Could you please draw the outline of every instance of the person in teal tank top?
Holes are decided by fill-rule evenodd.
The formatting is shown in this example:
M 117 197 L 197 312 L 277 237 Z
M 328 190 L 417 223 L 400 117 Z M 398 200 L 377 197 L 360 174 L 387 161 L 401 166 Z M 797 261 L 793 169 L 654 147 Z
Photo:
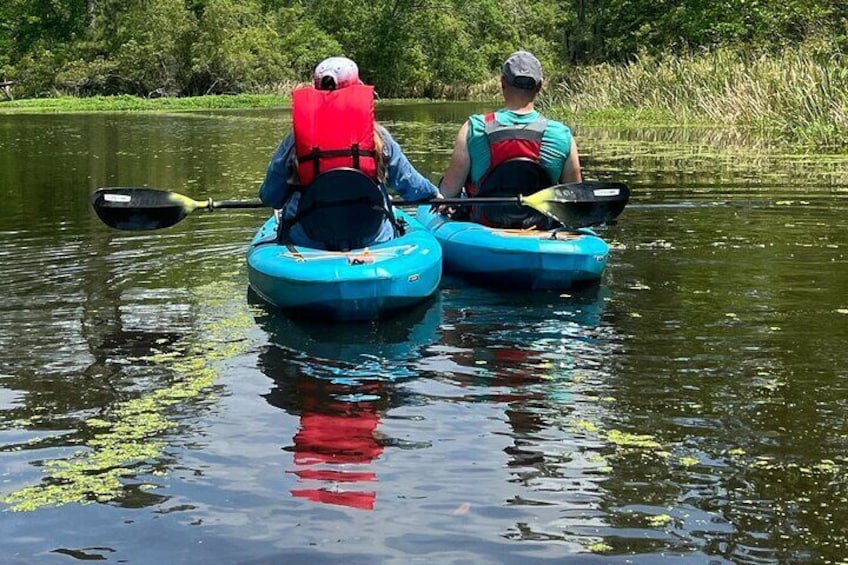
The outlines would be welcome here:
M 560 122 L 544 118 L 534 107 L 535 100 L 542 87 L 543 82 L 541 65 L 536 57 L 524 50 L 512 54 L 503 65 L 501 83 L 505 107 L 493 113 L 472 115 L 461 127 L 456 138 L 449 165 L 440 184 L 440 190 L 445 197 L 476 196 L 487 188 L 487 175 L 504 162 L 518 159 L 538 163 L 545 172 L 545 185 L 582 181 L 582 176 L 577 145 L 568 126 Z M 485 217 L 485 213 L 476 214 L 472 210 L 471 219 L 489 225 L 497 226 L 503 221 Z M 536 227 L 542 227 L 537 221 Z
M 551 179 L 557 179 L 561 182 L 573 182 L 569 180 L 562 180 L 564 165 L 571 153 L 572 145 L 575 147 L 575 162 L 578 158 L 571 130 L 569 127 L 557 121 L 549 120 L 542 136 L 541 146 L 540 163 L 547 172 Z M 466 137 L 468 152 L 470 159 L 470 179 L 472 183 L 479 183 L 481 179 L 488 170 L 491 163 L 488 139 L 485 133 L 485 114 L 476 114 L 469 117 L 468 122 L 468 129 Z M 521 125 L 533 123 L 543 116 L 536 110 L 522 114 L 506 109 L 502 109 L 495 112 L 495 119 L 500 123 L 506 125 Z

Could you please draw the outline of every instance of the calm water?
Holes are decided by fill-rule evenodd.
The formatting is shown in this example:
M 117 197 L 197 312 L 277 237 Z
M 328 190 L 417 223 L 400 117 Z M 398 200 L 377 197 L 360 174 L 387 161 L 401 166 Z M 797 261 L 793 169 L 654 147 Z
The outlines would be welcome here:
M 844 563 L 848 552 L 848 259 L 848 160 L 783 154 L 763 142 L 741 144 L 737 132 L 617 131 L 576 127 L 587 177 L 629 182 L 633 203 L 602 235 L 616 247 L 600 286 L 573 293 L 507 293 L 474 288 L 447 277 L 436 300 L 380 324 L 336 326 L 295 321 L 267 308 L 248 292 L 244 256 L 248 240 L 267 214 L 261 211 L 200 212 L 163 232 L 127 233 L 105 228 L 89 208 L 88 195 L 98 187 L 144 185 L 175 190 L 200 198 L 254 198 L 270 154 L 289 126 L 287 111 L 250 111 L 164 115 L 0 116 L 0 513 L 0 562 L 63 563 L 90 559 L 119 563 L 415 563 Z M 481 105 L 385 105 L 377 112 L 423 173 L 438 180 L 460 121 Z

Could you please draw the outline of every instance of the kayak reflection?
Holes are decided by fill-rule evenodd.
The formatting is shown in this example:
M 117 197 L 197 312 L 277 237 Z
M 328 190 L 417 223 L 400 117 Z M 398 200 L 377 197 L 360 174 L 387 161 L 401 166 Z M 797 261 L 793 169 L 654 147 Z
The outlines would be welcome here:
M 446 292 L 441 342 L 450 351 L 440 362 L 441 373 L 455 386 L 463 388 L 466 402 L 501 405 L 513 442 L 503 449 L 508 457 L 507 464 L 519 480 L 554 475 L 546 453 L 551 448 L 545 439 L 568 427 L 571 419 L 583 420 L 580 406 L 598 408 L 596 403 L 580 403 L 579 383 L 593 380 L 600 391 L 614 339 L 614 327 L 604 322 L 604 311 L 609 292 L 605 286 L 591 286 L 568 293 L 526 293 L 519 304 L 513 294 L 492 292 L 487 290 Z
M 355 324 L 335 324 L 292 318 L 259 303 L 255 322 L 268 334 L 269 341 L 260 354 L 260 368 L 274 383 L 272 390 L 264 396 L 269 403 L 299 417 L 299 428 L 286 450 L 293 453 L 293 463 L 288 472 L 297 476 L 297 484 L 290 491 L 293 496 L 317 502 L 369 510 L 374 509 L 377 494 L 373 484 L 379 479 L 373 465 L 390 442 L 379 430 L 382 416 L 391 408 L 404 404 L 405 393 L 397 381 L 417 376 L 415 365 L 422 349 L 436 341 L 441 317 L 441 302 L 436 298 L 401 315 L 385 320 Z

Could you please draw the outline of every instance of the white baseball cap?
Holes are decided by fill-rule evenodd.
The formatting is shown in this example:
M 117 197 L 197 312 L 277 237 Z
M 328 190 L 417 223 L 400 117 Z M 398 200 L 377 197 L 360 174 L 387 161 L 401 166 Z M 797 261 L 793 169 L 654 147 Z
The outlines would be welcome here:
M 332 90 L 344 88 L 348 86 L 359 84 L 363 84 L 359 77 L 358 67 L 354 61 L 345 57 L 331 57 L 324 60 L 316 66 L 313 77 L 314 81 L 314 88 L 321 90 Z

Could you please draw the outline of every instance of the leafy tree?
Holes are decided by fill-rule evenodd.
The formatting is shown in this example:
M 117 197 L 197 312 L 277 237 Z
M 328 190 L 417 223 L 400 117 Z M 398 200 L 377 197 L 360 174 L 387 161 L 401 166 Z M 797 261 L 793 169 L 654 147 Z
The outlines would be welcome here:
M 237 92 L 269 84 L 293 76 L 287 66 L 283 50 L 284 43 L 278 32 L 274 15 L 264 12 L 260 2 L 253 0 L 242 1 L 230 0 L 210 0 L 205 3 L 199 23 L 198 35 L 191 48 L 192 81 L 188 90 L 196 92 L 203 88 L 206 93 Z
M 383 96 L 414 95 L 437 96 L 460 91 L 495 74 L 506 55 L 519 48 L 531 50 L 540 58 L 550 76 L 567 72 L 568 65 L 627 61 L 643 53 L 653 57 L 730 45 L 747 52 L 778 51 L 816 36 L 822 59 L 848 50 L 848 4 L 841 0 L 480 0 L 470 3 L 460 0 L 86 0 L 6 0 L 0 3 L 0 76 L 19 80 L 22 95 L 49 95 L 57 89 L 82 95 L 126 92 L 144 95 L 236 92 L 266 89 L 291 81 L 305 81 L 316 62 L 329 55 L 348 55 L 358 62 L 363 78 L 374 85 Z

